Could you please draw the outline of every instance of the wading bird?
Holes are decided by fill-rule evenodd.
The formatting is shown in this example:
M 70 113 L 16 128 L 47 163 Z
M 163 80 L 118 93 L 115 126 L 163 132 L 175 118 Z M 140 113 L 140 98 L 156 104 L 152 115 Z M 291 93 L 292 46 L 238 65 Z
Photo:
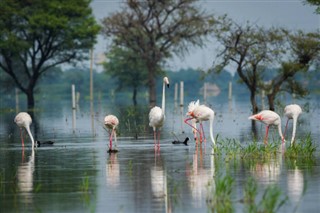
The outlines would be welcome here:
M 292 105 L 287 105 L 284 110 L 284 113 L 287 118 L 286 127 L 285 125 L 284 137 L 286 134 L 287 128 L 289 120 L 292 119 L 293 119 L 293 128 L 292 132 L 291 145 L 293 144 L 295 139 L 296 129 L 297 121 L 299 116 L 302 112 L 302 110 L 300 106 L 296 104 L 290 104 Z
M 163 127 L 165 116 L 165 89 L 166 85 L 169 89 L 169 81 L 167 77 L 164 77 L 163 80 L 162 100 L 162 106 L 161 108 L 157 106 L 153 107 L 150 111 L 149 116 L 149 126 L 153 128 L 155 148 L 160 149 L 160 132 L 162 125 Z M 158 137 L 157 135 L 158 132 Z
M 191 116 L 190 115 L 193 111 L 195 108 L 199 106 L 199 100 L 195 101 L 191 101 L 188 106 L 188 112 L 186 114 L 187 116 Z M 197 140 L 197 126 L 196 126 L 198 122 L 194 117 L 192 120 L 191 118 L 191 122 L 192 130 L 194 136 L 194 140 L 198 141 Z
M 213 135 L 213 127 L 214 115 L 214 111 L 210 108 L 204 105 L 199 105 L 194 108 L 193 111 L 189 112 L 189 115 L 190 117 L 186 119 L 185 120 L 184 122 L 196 130 L 200 135 L 200 142 L 202 142 L 202 138 L 204 138 L 205 141 L 204 131 L 203 128 L 202 121 L 209 121 L 210 125 L 210 131 L 209 129 L 210 136 L 211 142 L 212 140 L 213 145 L 215 145 L 215 141 Z M 192 124 L 188 123 L 189 120 L 193 120 L 191 119 L 196 119 L 196 121 L 200 123 L 200 130 L 194 127 L 193 126 Z
M 281 127 L 281 120 L 280 116 L 276 113 L 270 110 L 264 110 L 256 114 L 255 114 L 249 117 L 248 119 L 259 121 L 265 124 L 266 124 L 266 134 L 264 139 L 264 143 L 267 144 L 268 142 L 268 135 L 269 127 L 270 125 L 274 125 L 278 127 L 278 131 L 280 136 L 283 143 L 285 142 L 284 138 L 282 134 Z
M 20 128 L 20 135 L 22 143 L 23 148 L 24 147 L 24 143 L 23 128 L 26 130 L 32 142 L 32 149 L 34 149 L 35 145 L 34 140 L 32 134 L 30 130 L 30 126 L 32 122 L 32 118 L 31 117 L 28 113 L 24 112 L 21 112 L 17 114 L 14 120 L 14 121 Z
M 109 148 L 108 152 L 117 152 L 117 140 L 116 129 L 119 123 L 119 121 L 117 117 L 113 115 L 107 115 L 104 119 L 104 123 L 105 127 L 109 130 Z M 115 149 L 112 148 L 112 139 L 114 136 L 115 144 Z

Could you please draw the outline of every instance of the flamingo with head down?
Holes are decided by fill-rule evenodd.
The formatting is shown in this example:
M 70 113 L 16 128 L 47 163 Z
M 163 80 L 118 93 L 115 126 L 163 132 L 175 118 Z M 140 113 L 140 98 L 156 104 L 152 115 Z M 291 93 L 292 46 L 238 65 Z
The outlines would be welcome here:
M 200 135 L 200 142 L 202 142 L 202 136 L 204 140 L 205 142 L 205 139 L 202 122 L 205 121 L 209 121 L 210 125 L 209 133 L 212 144 L 215 145 L 215 141 L 213 135 L 213 127 L 214 115 L 214 111 L 210 108 L 204 105 L 198 105 L 200 106 L 195 106 L 193 110 L 191 112 L 187 112 L 190 117 L 186 119 L 185 120 L 184 122 L 196 130 Z M 194 119 L 198 122 L 200 123 L 200 130 L 193 126 L 193 125 L 187 122 L 190 120 L 191 120 Z
M 119 124 L 119 121 L 117 117 L 113 115 L 107 115 L 104 119 L 104 121 L 105 127 L 109 129 L 109 152 L 117 152 L 117 140 L 116 129 Z M 112 144 L 113 140 L 112 141 L 113 136 L 115 140 L 115 149 L 112 148 Z
M 30 130 L 30 126 L 32 122 L 32 118 L 31 117 L 28 113 L 24 112 L 21 112 L 17 114 L 14 120 L 14 121 L 20 128 L 20 134 L 23 148 L 24 146 L 24 139 L 22 131 L 23 131 L 23 127 L 26 130 L 31 140 L 32 144 L 32 149 L 34 149 L 35 145 L 34 139 Z
M 280 116 L 276 113 L 270 110 L 264 110 L 256 114 L 255 114 L 249 117 L 248 119 L 259 121 L 265 124 L 266 124 L 266 134 L 264 139 L 264 143 L 267 144 L 268 142 L 268 133 L 270 125 L 274 125 L 278 127 L 278 131 L 280 136 L 283 143 L 285 142 L 284 138 L 282 134 L 281 127 L 281 120 Z
M 286 132 L 289 120 L 292 119 L 293 121 L 293 127 L 291 141 L 291 146 L 294 143 L 295 139 L 296 131 L 297 121 L 299 116 L 302 112 L 302 110 L 300 106 L 296 104 L 290 104 L 292 105 L 287 105 L 284 110 L 284 113 L 287 118 L 286 127 L 285 125 L 284 137 L 286 134 Z

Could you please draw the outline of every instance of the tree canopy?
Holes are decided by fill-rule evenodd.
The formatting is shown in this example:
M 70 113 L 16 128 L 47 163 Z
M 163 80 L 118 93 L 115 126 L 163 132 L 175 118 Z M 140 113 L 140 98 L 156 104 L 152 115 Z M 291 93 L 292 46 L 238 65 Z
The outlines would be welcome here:
M 74 62 L 86 58 L 88 51 L 93 45 L 100 28 L 92 14 L 90 6 L 90 0 L 71 0 L 67 1 L 57 0 L 0 0 L 0 6 L 1 10 L 0 17 L 0 66 L 1 70 L 8 74 L 18 88 L 28 96 L 28 108 L 34 107 L 34 89 L 40 76 L 51 68 L 64 63 Z
M 108 37 L 112 36 L 114 43 L 129 49 L 136 53 L 146 65 L 148 72 L 149 102 L 151 106 L 155 105 L 156 99 L 156 84 L 155 79 L 159 73 L 159 67 L 166 59 L 170 58 L 173 54 L 183 55 L 191 45 L 203 45 L 203 35 L 207 35 L 211 28 L 210 21 L 212 16 L 208 15 L 198 7 L 195 0 L 167 0 L 163 1 L 153 0 L 144 1 L 134 0 L 127 0 L 125 6 L 121 11 L 103 19 L 103 34 Z

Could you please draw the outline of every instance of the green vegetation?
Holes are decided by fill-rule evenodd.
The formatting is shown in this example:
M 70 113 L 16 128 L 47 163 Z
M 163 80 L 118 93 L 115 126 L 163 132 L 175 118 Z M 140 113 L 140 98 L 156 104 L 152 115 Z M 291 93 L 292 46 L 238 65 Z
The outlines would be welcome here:
M 31 1 L 33 2 L 18 0 L 1 0 L 0 5 L 1 10 L 0 17 L 0 55 L 2 60 L 0 60 L 0 71 L 2 76 L 8 80 L 7 83 L 13 84 L 22 92 L 26 95 L 29 109 L 33 108 L 35 104 L 34 95 L 35 89 L 41 76 L 47 72 L 54 71 L 57 65 L 79 61 L 87 58 L 89 49 L 93 47 L 96 37 L 99 32 L 100 28 L 93 15 L 90 6 L 90 0 L 70 0 L 62 3 L 60 0 L 55 0 Z

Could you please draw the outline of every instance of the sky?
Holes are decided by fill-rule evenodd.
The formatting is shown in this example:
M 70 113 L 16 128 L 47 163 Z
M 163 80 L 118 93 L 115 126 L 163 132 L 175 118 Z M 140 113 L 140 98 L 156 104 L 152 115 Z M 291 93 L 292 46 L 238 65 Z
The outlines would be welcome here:
M 219 15 L 227 14 L 232 19 L 238 23 L 243 23 L 247 21 L 265 27 L 285 27 L 292 30 L 315 31 L 320 29 L 320 15 L 315 14 L 315 6 L 304 5 L 303 0 L 201 0 L 199 1 L 201 8 L 212 14 Z M 213 62 L 216 48 L 213 41 L 208 41 L 204 48 L 195 47 L 191 47 L 188 55 L 183 58 L 175 57 L 167 61 L 167 68 L 171 70 L 176 70 L 190 68 L 208 70 Z M 93 12 L 99 23 L 102 18 L 106 17 L 119 10 L 124 1 L 118 0 L 93 0 L 91 5 Z M 98 42 L 95 47 L 94 54 L 98 55 L 105 52 L 108 44 L 107 40 L 101 36 L 98 37 Z M 228 71 L 232 73 L 232 69 Z

